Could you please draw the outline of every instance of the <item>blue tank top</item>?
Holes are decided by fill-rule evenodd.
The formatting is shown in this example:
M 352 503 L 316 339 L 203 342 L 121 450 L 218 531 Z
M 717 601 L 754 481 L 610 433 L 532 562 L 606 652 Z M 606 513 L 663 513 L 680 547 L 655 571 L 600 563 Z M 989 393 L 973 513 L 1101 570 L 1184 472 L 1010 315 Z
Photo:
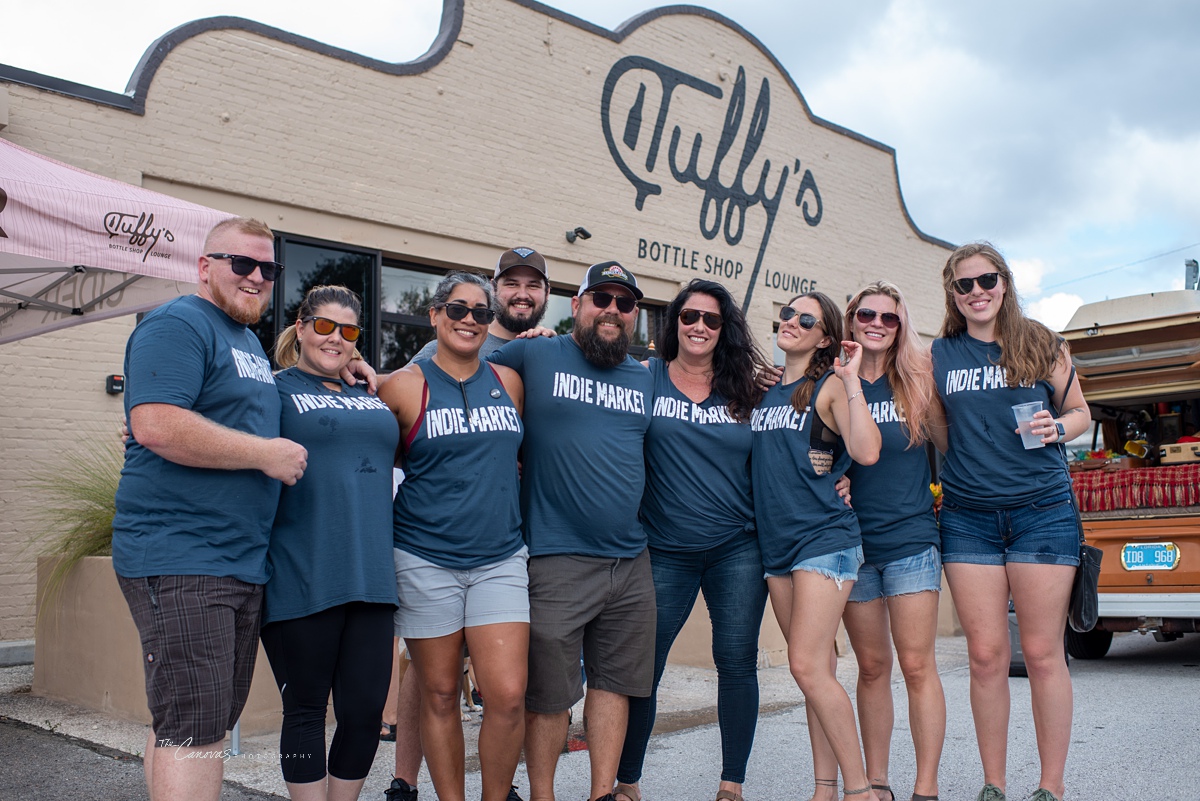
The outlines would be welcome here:
M 749 462 L 752 436 L 749 424 L 736 421 L 728 412 L 727 401 L 714 393 L 697 405 L 671 382 L 666 361 L 654 357 L 648 363 L 654 382 L 652 416 L 645 442 L 646 486 L 639 513 L 652 548 L 676 551 L 706 551 L 754 528 Z
M 366 392 L 362 383 L 352 387 L 342 384 L 342 391 L 329 390 L 323 379 L 294 367 L 278 373 L 275 378 L 282 405 L 281 435 L 306 447 L 309 466 L 297 484 L 283 487 L 267 552 L 273 575 L 265 587 L 263 623 L 298 618 L 351 601 L 396 604 L 397 597 L 390 531 L 392 467 L 400 433 L 394 415 L 382 401 Z
M 431 359 L 420 363 L 429 392 L 419 421 L 409 435 L 403 480 L 394 501 L 393 534 L 395 547 L 445 568 L 463 570 L 494 564 L 516 553 L 522 546 L 517 455 L 524 434 L 521 418 L 492 367 L 482 363 L 474 375 L 461 383 L 448 375 Z
M 853 503 L 861 531 L 865 562 L 883 564 L 912 556 L 939 545 L 940 538 L 933 510 L 933 497 L 930 490 L 931 474 L 927 452 L 923 443 L 910 447 L 907 427 L 901 412 L 896 406 L 892 389 L 885 374 L 873 383 L 862 380 L 863 396 L 881 433 L 882 445 L 879 459 L 874 465 L 866 466 L 852 462 L 846 473 L 851 479 Z
M 982 342 L 964 333 L 954 337 L 936 339 L 932 345 L 934 376 L 947 416 L 949 448 L 941 477 L 945 500 L 976 509 L 1003 509 L 1021 507 L 1068 490 L 1071 482 L 1059 447 L 1049 447 L 1025 450 L 1019 437 L 1011 405 L 1042 400 L 1043 408 L 1052 410 L 1053 386 L 1046 380 L 1038 380 L 1033 387 L 1007 387 L 1005 371 L 997 365 L 1002 352 L 998 343 Z
M 753 443 L 751 469 L 755 514 L 765 570 L 768 575 L 785 575 L 799 562 L 860 545 L 861 537 L 856 515 L 837 494 L 835 483 L 845 472 L 851 461 L 841 439 L 825 426 L 813 409 L 821 388 L 832 372 L 828 372 L 817 381 L 808 406 L 803 414 L 796 414 L 789 399 L 799 382 L 777 384 L 767 392 L 752 416 Z

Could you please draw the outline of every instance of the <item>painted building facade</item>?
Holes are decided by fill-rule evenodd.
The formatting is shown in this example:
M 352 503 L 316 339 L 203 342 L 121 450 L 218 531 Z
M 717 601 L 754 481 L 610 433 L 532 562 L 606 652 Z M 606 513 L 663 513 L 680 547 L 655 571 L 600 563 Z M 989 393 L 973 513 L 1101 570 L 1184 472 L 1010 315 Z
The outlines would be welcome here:
M 334 279 L 361 289 L 368 304 L 366 354 L 383 370 L 398 366 L 430 336 L 420 306 L 440 274 L 451 268 L 489 270 L 502 249 L 522 243 L 547 256 L 556 293 L 545 324 L 569 325 L 569 298 L 589 264 L 614 258 L 636 273 L 646 293 L 638 343 L 653 341 L 659 310 L 694 276 L 720 280 L 743 303 L 756 334 L 769 346 L 778 309 L 798 292 L 820 289 L 840 302 L 866 282 L 886 277 L 906 290 L 921 334 L 934 335 L 941 316 L 940 268 L 950 245 L 920 231 L 905 211 L 892 149 L 813 115 L 789 75 L 753 35 L 716 13 L 678 7 L 647 12 L 611 32 L 529 0 L 445 0 L 441 30 L 428 53 L 412 63 L 388 64 L 234 17 L 200 20 L 178 28 L 151 45 L 122 95 L 0 65 L 0 137 L 72 165 L 229 212 L 262 218 L 278 232 L 279 258 L 289 266 L 260 335 L 269 341 L 307 286 Z M 63 454 L 114 434 L 122 416 L 121 396 L 105 394 L 105 375 L 121 373 L 124 343 L 135 321 L 125 316 L 0 346 L 0 372 L 8 396 L 0 411 L 0 642 L 32 638 L 37 495 L 27 481 L 32 470 L 60 466 Z

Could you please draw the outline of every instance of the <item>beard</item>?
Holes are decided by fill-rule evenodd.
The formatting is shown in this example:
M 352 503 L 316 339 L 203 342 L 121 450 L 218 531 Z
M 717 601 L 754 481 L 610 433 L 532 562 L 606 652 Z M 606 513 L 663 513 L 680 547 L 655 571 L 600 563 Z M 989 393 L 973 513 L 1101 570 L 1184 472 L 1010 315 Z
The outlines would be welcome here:
M 514 334 L 519 334 L 532 329 L 540 323 L 546 312 L 546 302 L 539 306 L 535 306 L 529 317 L 525 318 L 516 316 L 510 313 L 508 305 L 501 305 L 497 312 L 497 320 L 504 329 Z
M 618 338 L 610 340 L 602 337 L 598 334 L 599 317 L 590 328 L 576 327 L 572 333 L 587 361 L 594 366 L 605 369 L 615 367 L 622 363 L 627 356 L 631 338 L 622 324 Z
M 271 296 L 270 292 L 263 291 L 258 297 L 247 295 L 235 289 L 230 293 L 223 285 L 217 282 L 210 282 L 209 287 L 214 302 L 224 313 L 237 322 L 243 325 L 253 325 L 259 321 L 269 302 Z

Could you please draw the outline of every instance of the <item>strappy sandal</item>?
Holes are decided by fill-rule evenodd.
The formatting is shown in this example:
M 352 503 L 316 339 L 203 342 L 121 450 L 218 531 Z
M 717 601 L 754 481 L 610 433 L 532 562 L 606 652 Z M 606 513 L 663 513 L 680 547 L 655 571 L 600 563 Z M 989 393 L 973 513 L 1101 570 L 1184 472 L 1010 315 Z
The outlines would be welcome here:
M 883 784 L 871 784 L 871 789 L 888 792 L 890 797 L 890 801 L 896 801 L 894 793 L 889 785 Z M 882 801 L 882 799 L 878 800 Z
M 639 788 L 635 785 L 627 784 L 618 782 L 615 786 L 612 792 L 612 796 L 623 795 L 631 801 L 641 801 L 641 796 Z
M 722 801 L 722 799 L 729 801 L 744 801 L 743 797 L 739 794 L 729 790 L 719 790 L 715 797 L 716 801 Z
M 938 795 L 928 795 L 918 794 L 914 792 L 912 795 L 911 801 L 939 801 Z

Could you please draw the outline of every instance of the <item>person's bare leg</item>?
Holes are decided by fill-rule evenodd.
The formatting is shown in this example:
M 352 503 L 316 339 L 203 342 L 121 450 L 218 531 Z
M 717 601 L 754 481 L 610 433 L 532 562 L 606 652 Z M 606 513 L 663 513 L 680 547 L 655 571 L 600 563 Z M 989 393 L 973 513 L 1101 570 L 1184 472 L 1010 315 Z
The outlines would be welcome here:
M 154 801 L 153 786 L 153 766 L 157 740 L 155 732 L 151 730 L 148 737 L 143 760 L 144 775 L 149 801 Z
M 400 676 L 399 637 L 393 637 L 392 664 L 391 680 L 389 684 L 388 695 L 383 709 L 382 724 L 396 725 L 396 710 L 399 696 Z M 381 727 L 381 736 L 384 731 Z
M 220 754 L 224 749 L 222 740 L 208 745 L 191 747 L 169 746 L 165 749 L 168 753 L 156 754 L 153 760 L 153 789 L 150 796 L 157 801 L 173 801 L 178 798 L 190 801 L 218 801 L 221 791 L 223 775 L 223 760 Z
M 431 638 L 412 638 L 407 641 L 412 663 L 421 685 L 420 726 L 422 743 L 430 746 L 426 758 L 436 793 L 440 801 L 465 801 L 465 787 L 464 742 L 460 707 L 462 666 L 463 630 L 450 635 Z
M 509 794 L 520 755 L 525 727 L 524 701 L 527 683 L 529 640 L 529 624 L 513 622 L 474 626 L 466 629 L 466 639 L 474 675 L 481 696 L 487 700 L 478 740 L 483 801 L 504 801 Z
M 412 786 L 416 786 L 423 756 L 419 725 L 421 700 L 420 683 L 410 662 L 405 667 L 400 683 L 396 706 L 396 740 L 394 777 L 402 780 Z
M 944 568 L 967 643 L 970 668 L 970 695 L 972 712 L 985 781 L 1004 791 L 1006 787 L 1006 762 L 1010 707 L 1008 672 L 1010 657 L 1007 610 L 1009 595 L 1009 582 L 1004 566 L 951 562 Z
M 939 592 L 925 591 L 919 593 L 897 596 L 887 599 L 893 637 L 901 670 L 904 676 L 909 703 L 909 722 L 913 739 L 916 762 L 915 793 L 938 796 L 938 769 L 945 739 L 946 711 L 944 692 L 937 670 L 935 650 Z
M 829 655 L 834 647 L 837 627 L 854 582 L 842 581 L 840 589 L 835 581 L 823 575 L 809 571 L 797 570 L 792 573 L 793 593 L 793 607 L 788 643 L 789 664 L 793 675 L 806 698 L 806 704 L 813 707 L 837 759 L 843 778 L 843 797 L 862 795 L 857 801 L 878 801 L 867 778 L 860 748 L 853 707 L 847 694 L 830 668 Z
M 894 723 L 894 709 L 891 684 L 892 662 L 892 646 L 889 634 L 888 609 L 884 599 L 882 597 L 866 602 L 848 602 L 842 618 L 858 663 L 858 675 L 856 689 L 857 706 L 867 773 L 872 785 L 889 785 L 889 763 L 891 739 Z M 895 801 L 894 794 L 885 801 Z
M 1064 653 L 1064 637 L 1070 593 L 1076 568 L 1068 565 L 1008 563 L 1007 568 L 1019 624 L 1021 646 L 1029 677 L 1033 714 L 1041 771 L 1039 786 L 1061 799 L 1065 793 L 1064 775 L 1071 734 L 1073 707 L 1072 684 Z
M 594 688 L 589 686 L 585 699 L 583 719 L 588 746 L 591 774 L 591 799 L 597 799 L 611 792 L 616 780 L 616 776 L 628 721 L 628 696 Z
M 554 779 L 558 759 L 566 742 L 569 724 L 569 709 L 559 713 L 545 714 L 526 712 L 525 740 L 524 744 L 527 772 L 530 783 L 530 801 L 555 801 Z
M 838 801 L 837 781 L 838 773 L 836 757 L 825 736 L 812 706 L 806 702 L 806 716 L 809 727 L 814 767 L 814 788 L 811 801 Z M 768 591 L 773 611 L 786 642 L 788 642 L 793 610 L 793 590 L 792 575 L 772 576 L 767 579 Z M 836 651 L 831 648 L 829 654 L 832 669 L 836 675 Z

